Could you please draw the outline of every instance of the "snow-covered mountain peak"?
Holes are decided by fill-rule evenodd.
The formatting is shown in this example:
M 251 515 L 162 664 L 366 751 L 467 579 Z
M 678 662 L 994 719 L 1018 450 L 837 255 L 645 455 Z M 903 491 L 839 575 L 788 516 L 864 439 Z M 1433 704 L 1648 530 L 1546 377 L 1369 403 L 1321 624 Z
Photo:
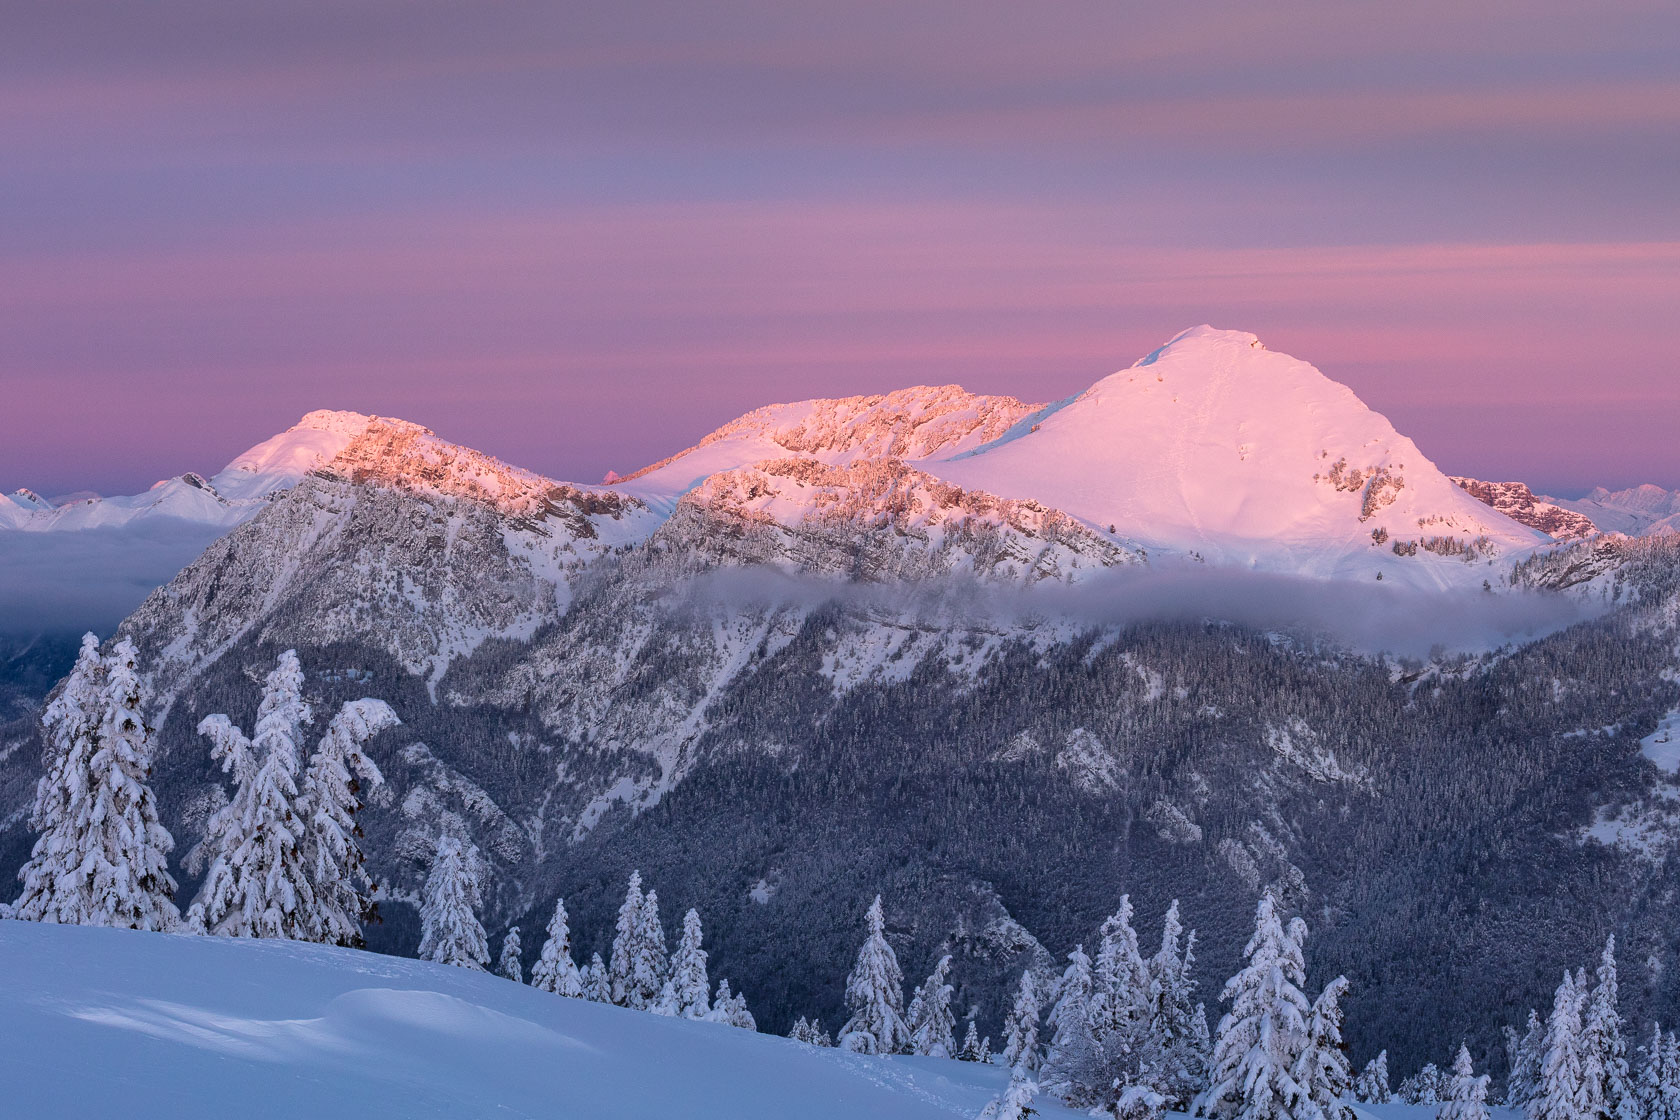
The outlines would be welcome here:
M 913 387 L 883 394 L 776 404 L 754 410 L 712 432 L 697 445 L 618 481 L 629 492 L 674 499 L 714 473 L 793 455 L 837 466 L 868 460 L 948 458 L 990 442 L 1040 407 L 1011 397 L 974 394 L 957 385 Z
M 212 481 L 218 492 L 229 498 L 258 498 L 288 487 L 310 471 L 320 467 L 345 449 L 350 442 L 365 431 L 373 418 L 363 414 L 349 411 L 318 410 L 309 413 L 289 429 L 254 446 L 231 461 Z
M 616 518 L 622 510 L 642 506 L 638 499 L 609 490 L 577 487 L 507 464 L 487 454 L 443 440 L 428 428 L 403 420 L 376 416 L 362 418 L 362 429 L 349 438 L 342 448 L 317 469 L 359 483 L 370 483 L 415 494 L 464 499 L 482 503 L 510 516 L 536 518 L 562 512 L 567 517 L 603 514 Z
M 28 488 L 21 488 L 8 495 L 11 501 L 27 509 L 38 510 L 47 510 L 53 508 L 53 503 Z
M 926 470 L 966 488 L 1037 500 L 1125 538 L 1194 559 L 1325 576 L 1398 578 L 1432 585 L 1467 578 L 1468 561 L 1542 543 L 1544 536 L 1492 510 L 1456 486 L 1408 439 L 1349 390 L 1307 363 L 1263 347 L 1256 335 L 1203 326 L 1182 333 L 1132 366 L 1022 421 L 998 439 L 963 457 L 926 464 Z

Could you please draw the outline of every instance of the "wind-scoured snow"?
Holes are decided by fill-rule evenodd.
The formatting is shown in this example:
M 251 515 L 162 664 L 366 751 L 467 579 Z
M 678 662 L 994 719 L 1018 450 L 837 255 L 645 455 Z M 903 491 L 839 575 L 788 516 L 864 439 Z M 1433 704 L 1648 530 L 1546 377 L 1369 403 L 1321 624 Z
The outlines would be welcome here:
M 20 1116 L 115 1116 L 169 1120 L 192 1116 L 355 1118 L 542 1118 L 734 1120 L 941 1120 L 976 1116 L 1008 1079 L 1004 1068 L 926 1058 L 859 1056 L 706 1022 L 668 1018 L 553 995 L 485 973 L 302 943 L 167 935 L 0 920 L 0 1068 L 8 1113 Z M 1077 1115 L 1042 1098 L 1035 1105 L 1047 1120 Z

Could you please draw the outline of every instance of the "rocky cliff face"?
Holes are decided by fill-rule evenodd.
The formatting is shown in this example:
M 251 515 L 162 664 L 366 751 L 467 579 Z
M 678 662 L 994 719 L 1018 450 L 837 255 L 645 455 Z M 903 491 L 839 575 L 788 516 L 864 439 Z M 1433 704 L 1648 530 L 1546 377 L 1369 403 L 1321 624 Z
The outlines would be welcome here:
M 1566 541 L 1583 539 L 1597 534 L 1598 529 L 1589 517 L 1540 498 L 1525 484 L 1516 482 L 1493 483 L 1453 475 L 1452 481 L 1478 500 L 1518 522 L 1540 531 L 1557 540 Z

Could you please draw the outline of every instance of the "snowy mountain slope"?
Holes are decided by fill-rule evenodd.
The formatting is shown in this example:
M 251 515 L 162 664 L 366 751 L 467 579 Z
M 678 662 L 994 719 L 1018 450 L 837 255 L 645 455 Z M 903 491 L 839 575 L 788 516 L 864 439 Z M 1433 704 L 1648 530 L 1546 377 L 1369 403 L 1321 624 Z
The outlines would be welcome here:
M 1458 476 L 1449 476 L 1451 481 L 1488 506 L 1521 523 L 1561 541 L 1580 540 L 1598 533 L 1598 526 L 1585 515 L 1557 504 L 1555 500 L 1538 497 L 1526 484 L 1515 482 L 1494 483 Z
M 996 438 L 1038 407 L 1008 397 L 976 395 L 954 385 L 939 387 L 920 386 L 880 395 L 770 405 L 749 413 L 707 435 L 699 444 L 614 482 L 616 488 L 651 501 L 673 500 L 715 473 L 794 455 L 833 465 L 847 465 L 866 459 L 920 460 L 958 454 Z
M 239 1117 L 587 1117 L 591 1120 L 659 1119 L 949 1120 L 976 1116 L 1008 1079 L 1004 1068 L 936 1059 L 862 1057 L 714 1024 L 677 1020 L 552 995 L 490 975 L 421 962 L 298 943 L 202 938 L 0 921 L 0 1065 L 8 1109 L 27 1116 Z M 1042 1098 L 1037 1107 L 1047 1120 L 1076 1114 Z
M 144 636 L 154 679 L 165 682 L 166 699 L 230 643 L 249 634 L 259 641 L 294 643 L 371 639 L 406 668 L 435 682 L 455 659 L 492 637 L 525 639 L 565 611 L 572 579 L 597 557 L 648 535 L 658 521 L 640 501 L 612 492 L 566 486 L 446 442 L 416 424 L 364 417 L 361 431 L 299 483 L 270 502 L 264 514 L 217 541 L 174 579 L 147 598 L 123 628 Z
M 1131 367 L 1020 423 L 1005 435 L 971 453 L 922 464 L 931 473 L 968 488 L 1037 501 L 1158 551 L 1217 564 L 1328 577 L 1371 579 L 1377 574 L 1426 587 L 1477 584 L 1491 573 L 1487 561 L 1534 548 L 1547 538 L 1487 508 L 1453 484 L 1412 443 L 1347 390 L 1302 361 L 1265 350 L 1254 335 L 1203 327 L 1187 331 Z
M 1581 499 L 1542 498 L 1547 501 L 1590 518 L 1599 529 L 1606 532 L 1618 532 L 1633 536 L 1680 532 L 1680 491 L 1671 491 L 1649 483 L 1623 490 L 1611 491 L 1599 486 Z

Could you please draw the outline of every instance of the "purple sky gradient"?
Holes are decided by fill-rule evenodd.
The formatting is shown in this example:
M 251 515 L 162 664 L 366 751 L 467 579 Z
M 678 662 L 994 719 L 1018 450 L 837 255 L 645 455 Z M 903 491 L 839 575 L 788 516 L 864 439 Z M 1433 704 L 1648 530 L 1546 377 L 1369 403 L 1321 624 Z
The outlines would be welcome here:
M 763 402 L 948 382 L 1042 400 L 1074 392 L 1199 321 L 1248 330 L 1349 384 L 1447 469 L 1576 492 L 1596 483 L 1680 482 L 1680 7 L 1664 3 L 1132 3 L 1102 2 L 465 4 L 366 2 L 243 4 L 168 1 L 152 4 L 5 3 L 0 69 L 0 489 L 132 491 L 183 469 L 209 470 L 315 407 L 343 407 L 406 417 L 526 467 L 585 481 L 643 466 Z

